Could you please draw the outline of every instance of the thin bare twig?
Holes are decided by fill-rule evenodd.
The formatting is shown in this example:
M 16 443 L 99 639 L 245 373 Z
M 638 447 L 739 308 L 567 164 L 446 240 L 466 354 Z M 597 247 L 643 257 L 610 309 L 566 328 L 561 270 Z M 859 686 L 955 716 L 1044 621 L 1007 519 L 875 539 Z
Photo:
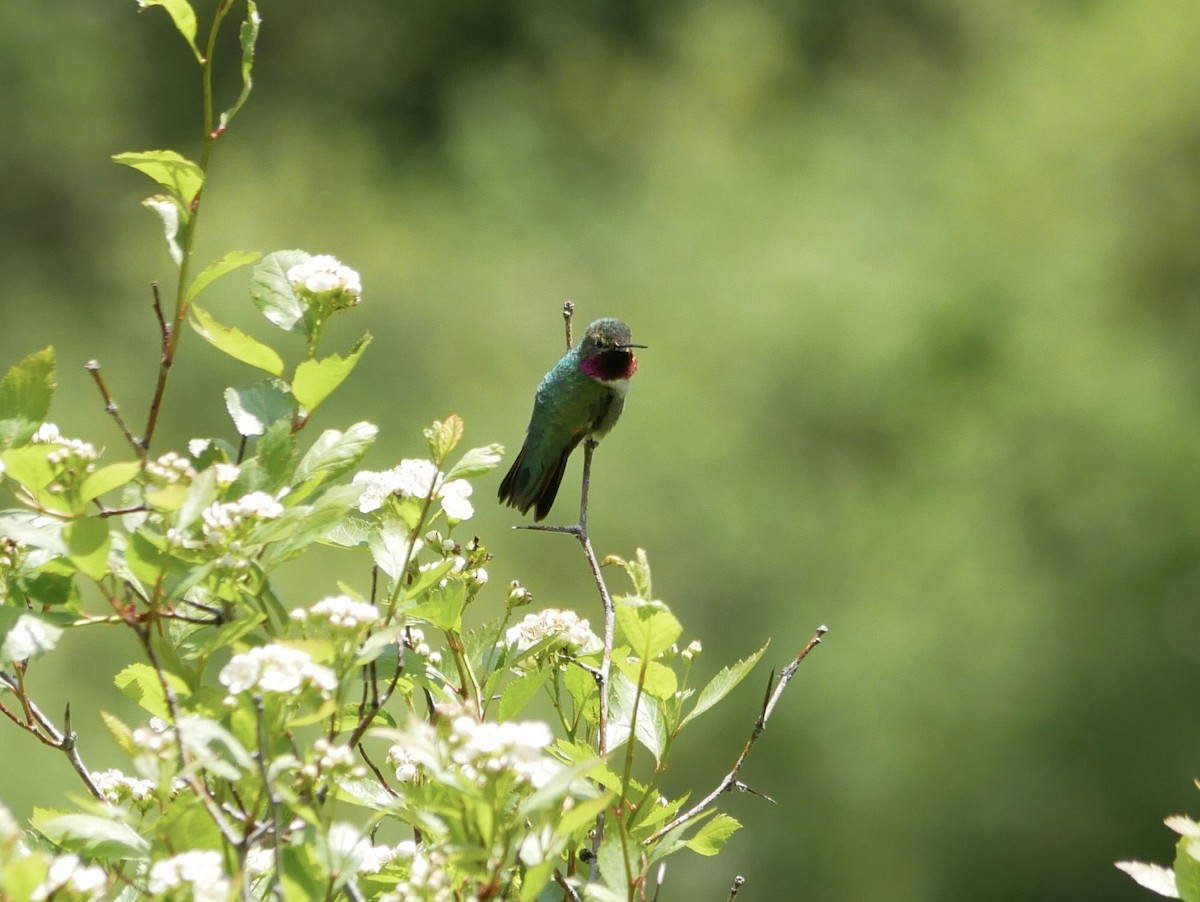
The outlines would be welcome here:
M 564 899 L 573 902 L 581 902 L 581 898 L 578 893 L 567 880 L 566 876 L 557 867 L 554 872 L 554 880 L 564 892 Z
M 740 875 L 737 875 L 734 880 L 727 898 L 727 902 L 732 902 L 745 882 L 745 878 Z
M 118 405 L 113 398 L 103 377 L 100 372 L 100 363 L 96 360 L 90 360 L 85 365 L 85 369 L 90 373 L 100 392 L 105 403 L 105 411 L 111 415 L 124 436 L 140 459 L 144 460 L 146 456 L 146 450 L 140 439 L 134 436 L 128 427 L 120 413 Z
M 18 696 L 25 711 L 31 720 L 22 720 L 5 706 L 0 705 L 0 712 L 39 739 L 43 744 L 63 751 L 72 767 L 80 777 L 89 793 L 98 800 L 105 799 L 81 757 L 76 744 L 77 737 L 72 728 L 69 703 L 65 710 L 63 730 L 59 730 L 52 721 L 28 696 L 18 680 L 8 673 L 0 670 L 0 681 Z
M 669 822 L 644 841 L 644 845 L 651 845 L 669 832 L 701 815 L 721 794 L 735 788 L 745 791 L 753 791 L 736 778 L 767 723 L 784 690 L 807 655 L 820 643 L 829 629 L 822 624 L 796 657 L 785 667 L 773 689 L 769 683 L 763 706 L 754 724 L 750 735 L 730 771 L 710 793 L 689 809 Z
M 574 310 L 574 302 L 570 300 L 565 300 L 563 304 L 563 314 L 565 330 L 566 346 L 569 351 L 573 345 L 572 326 L 572 321 Z

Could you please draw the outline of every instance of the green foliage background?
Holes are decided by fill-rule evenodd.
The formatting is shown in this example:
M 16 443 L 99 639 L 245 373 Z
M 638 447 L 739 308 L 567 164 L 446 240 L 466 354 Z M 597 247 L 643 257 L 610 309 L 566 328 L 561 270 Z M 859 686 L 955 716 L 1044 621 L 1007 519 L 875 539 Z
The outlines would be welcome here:
M 199 249 L 202 260 L 234 247 L 332 252 L 364 274 L 364 321 L 377 337 L 325 428 L 370 418 L 384 429 L 369 464 L 380 469 L 420 450 L 419 427 L 454 410 L 467 420 L 470 440 L 518 446 L 536 382 L 561 351 L 560 301 L 573 297 L 581 320 L 620 315 L 648 345 L 622 424 L 597 453 L 590 531 L 600 553 L 649 548 L 660 592 L 705 647 L 699 670 L 747 655 L 770 635 L 780 665 L 825 621 L 830 639 L 804 666 L 742 777 L 780 803 L 733 797 L 729 809 L 747 825 L 719 858 L 672 865 L 668 898 L 720 898 L 738 871 L 748 897 L 838 900 L 1143 899 L 1114 858 L 1170 859 L 1163 814 L 1196 808 L 1200 726 L 1185 704 L 1200 664 L 1200 22 L 1191 2 L 871 0 L 500 2 L 265 3 L 254 96 L 215 158 Z M 64 375 L 53 418 L 65 432 L 121 445 L 82 366 L 98 356 L 124 409 L 140 420 L 152 388 L 158 347 L 147 281 L 171 275 L 157 222 L 137 205 L 147 185 L 108 156 L 132 148 L 197 148 L 194 71 L 166 15 L 133 15 L 133 3 L 5 4 L 0 11 L 0 179 L 1 365 L 53 341 Z M 497 555 L 484 603 L 518 575 L 542 602 L 600 614 L 579 550 L 556 537 L 507 532 L 513 516 L 480 498 L 474 527 Z M 253 377 L 186 335 L 158 450 L 198 433 L 231 434 L 219 390 Z M 49 712 L 69 699 L 88 763 L 106 765 L 97 708 L 122 710 L 110 674 L 131 649 L 81 646 L 71 672 L 33 671 Z M 22 815 L 74 776 L 11 728 L 0 738 L 0 795 Z M 761 700 L 748 682 L 674 777 L 703 791 L 727 771 Z M 259 330 L 239 275 L 218 284 L 207 305 L 225 321 Z M 291 604 L 309 603 L 334 588 L 332 566 L 293 576 Z

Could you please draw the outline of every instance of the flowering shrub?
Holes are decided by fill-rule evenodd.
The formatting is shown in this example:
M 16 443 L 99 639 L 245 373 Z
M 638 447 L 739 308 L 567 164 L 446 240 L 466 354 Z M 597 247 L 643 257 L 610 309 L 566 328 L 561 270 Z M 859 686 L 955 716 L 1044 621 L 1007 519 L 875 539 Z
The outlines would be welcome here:
M 645 898 L 667 856 L 685 849 L 714 855 L 739 824 L 714 809 L 771 711 L 768 705 L 731 775 L 697 805 L 663 796 L 659 784 L 682 729 L 731 691 L 759 660 L 762 650 L 695 687 L 691 680 L 699 643 L 678 650 L 683 627 L 652 593 L 647 558 L 606 560 L 631 578 L 632 592 L 612 599 L 595 565 L 605 615 L 603 637 L 571 610 L 546 609 L 511 622 L 533 597 L 517 582 L 487 598 L 489 551 L 456 531 L 473 516 L 472 482 L 498 466 L 503 450 L 495 444 L 459 451 L 465 424 L 453 414 L 425 429 L 426 451 L 381 472 L 355 471 L 379 432 L 367 421 L 312 435 L 312 415 L 352 373 L 371 340 L 366 334 L 345 354 L 322 355 L 325 324 L 357 307 L 365 295 L 359 273 L 327 254 L 231 252 L 193 275 L 194 238 L 211 151 L 247 98 L 260 18 L 252 0 L 240 28 L 244 90 L 213 122 L 212 48 L 234 1 L 217 3 L 205 56 L 197 50 L 195 13 L 185 0 L 139 0 L 165 9 L 193 51 L 203 73 L 206 145 L 199 165 L 172 151 L 127 152 L 115 159 L 153 178 L 162 192 L 145 202 L 161 219 L 169 253 L 179 269 L 172 310 L 154 295 L 161 328 L 160 368 L 144 431 L 129 428 L 96 362 L 87 367 L 126 444 L 121 451 L 66 437 L 47 419 L 57 383 L 53 348 L 29 355 L 0 379 L 0 481 L 9 498 L 0 518 L 0 708 L 11 728 L 67 757 L 90 798 L 65 808 L 46 803 L 21 830 L 0 803 L 0 897 L 6 900 L 287 898 L 420 899 Z M 38 665 L 67 630 L 128 630 L 141 655 L 115 675 L 115 684 L 144 710 L 144 723 L 102 716 L 129 769 L 91 770 L 85 760 L 95 741 L 48 717 L 35 701 Z M 232 432 L 149 455 L 185 324 L 215 349 L 261 372 L 260 382 L 224 392 Z M 198 301 L 213 280 L 250 265 L 250 299 L 269 324 L 302 342 L 301 361 L 290 367 L 279 349 L 217 320 Z M 341 549 L 345 559 L 338 594 L 322 598 L 281 598 L 276 573 L 317 546 Z M 539 695 L 549 702 L 550 722 L 521 718 Z M 467 629 L 467 609 L 477 602 L 477 628 Z

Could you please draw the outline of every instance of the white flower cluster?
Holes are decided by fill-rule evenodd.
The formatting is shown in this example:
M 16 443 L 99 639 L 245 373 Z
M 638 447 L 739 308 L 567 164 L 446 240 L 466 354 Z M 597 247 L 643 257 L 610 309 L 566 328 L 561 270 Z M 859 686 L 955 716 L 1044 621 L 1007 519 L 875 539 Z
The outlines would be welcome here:
M 411 857 L 408 880 L 398 884 L 394 890 L 379 897 L 379 902 L 477 902 L 477 897 L 473 895 L 461 896 L 454 891 L 447 859 L 442 851 L 435 848 L 429 849 L 411 844 L 401 843 L 397 848 L 397 857 Z
M 222 545 L 249 523 L 280 518 L 284 512 L 283 506 L 270 494 L 260 491 L 253 491 L 238 499 L 227 502 L 215 502 L 202 512 L 202 529 L 206 542 L 212 545 Z
M 488 775 L 509 772 L 519 781 L 539 789 L 561 770 L 561 763 L 545 755 L 544 750 L 553 740 L 553 734 L 546 724 L 538 721 L 524 722 L 480 722 L 465 714 L 452 722 L 449 739 L 452 760 L 469 779 L 473 778 L 481 782 L 487 779 Z
M 29 898 L 35 902 L 69 895 L 72 899 L 81 896 L 88 899 L 100 899 L 107 887 L 108 877 L 104 870 L 97 866 L 84 866 L 78 856 L 71 854 L 63 854 L 52 859 L 45 880 L 35 888 Z
M 522 621 L 506 631 L 505 640 L 507 645 L 518 650 L 527 649 L 547 639 L 556 638 L 561 642 L 561 646 L 573 652 L 588 652 L 598 649 L 602 643 L 591 630 L 588 620 L 579 618 L 573 611 L 553 608 L 548 608 L 538 612 L 526 615 Z
M 372 604 L 356 601 L 345 595 L 325 597 L 307 609 L 298 609 L 291 612 L 291 618 L 300 623 L 311 622 L 328 626 L 332 629 L 350 632 L 356 632 L 377 623 L 381 616 L 377 608 Z
M 188 458 L 170 450 L 153 461 L 146 461 L 146 473 L 153 480 L 164 485 L 170 485 L 182 482 L 190 482 L 195 478 L 196 472 Z
M 330 669 L 314 662 L 307 652 L 278 644 L 252 648 L 247 652 L 235 655 L 218 674 L 219 681 L 234 695 L 249 691 L 288 694 L 293 694 L 307 687 L 317 688 L 325 696 L 330 696 L 337 686 L 336 674 Z
M 94 445 L 82 440 L 65 438 L 54 423 L 44 423 L 35 432 L 29 441 L 35 444 L 55 444 L 63 446 L 50 454 L 47 459 L 52 465 L 59 465 L 74 460 L 82 464 L 93 463 L 100 455 Z
M 288 269 L 286 276 L 293 288 L 314 297 L 328 299 L 335 308 L 353 307 L 360 302 L 362 293 L 361 277 L 356 271 L 343 264 L 332 255 L 316 255 Z
M 421 499 L 432 498 L 440 501 L 443 510 L 449 518 L 458 521 L 466 520 L 473 516 L 474 508 L 468 499 L 472 492 L 471 484 L 464 479 L 445 480 L 445 474 L 441 473 L 431 461 L 419 459 L 405 459 L 396 467 L 383 472 L 363 471 L 356 474 L 353 480 L 354 484 L 363 485 L 364 490 L 359 500 L 359 510 L 365 513 L 378 509 L 393 492 L 409 498 Z
M 386 754 L 386 761 L 396 769 L 396 778 L 401 782 L 414 782 L 419 774 L 419 763 L 417 758 L 402 745 L 396 744 L 391 746 Z
M 154 863 L 150 870 L 146 889 L 153 895 L 163 895 L 177 888 L 190 889 L 193 902 L 225 902 L 230 892 L 230 882 L 223 870 L 221 854 L 213 850 L 194 850 L 181 853 Z
M 306 777 L 314 779 L 322 773 L 327 777 L 342 775 L 356 777 L 365 776 L 365 769 L 355 762 L 353 750 L 348 745 L 335 745 L 325 738 L 321 737 L 314 740 L 313 747 L 318 756 L 315 762 L 304 765 L 301 770 Z
M 173 758 L 175 753 L 175 738 L 173 730 L 164 719 L 152 717 L 147 725 L 142 725 L 134 729 L 131 735 L 131 741 L 136 748 L 160 758 L 165 759 Z
M 116 769 L 110 769 L 92 774 L 93 781 L 107 801 L 115 804 L 127 799 L 137 802 L 143 802 L 153 797 L 156 788 L 153 781 L 131 777 Z

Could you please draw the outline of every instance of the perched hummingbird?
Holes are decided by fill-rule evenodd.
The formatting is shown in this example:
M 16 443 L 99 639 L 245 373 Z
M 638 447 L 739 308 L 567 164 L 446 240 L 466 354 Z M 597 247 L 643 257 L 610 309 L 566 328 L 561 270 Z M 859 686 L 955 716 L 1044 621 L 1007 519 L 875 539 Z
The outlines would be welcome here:
M 586 438 L 598 439 L 610 431 L 620 417 L 630 380 L 637 368 L 637 361 L 632 349 L 646 347 L 631 343 L 631 331 L 624 322 L 610 317 L 594 321 L 587 329 L 581 342 L 568 350 L 539 383 L 525 441 L 499 488 L 499 500 L 525 513 L 536 504 L 535 521 L 544 519 L 553 505 L 571 452 Z

